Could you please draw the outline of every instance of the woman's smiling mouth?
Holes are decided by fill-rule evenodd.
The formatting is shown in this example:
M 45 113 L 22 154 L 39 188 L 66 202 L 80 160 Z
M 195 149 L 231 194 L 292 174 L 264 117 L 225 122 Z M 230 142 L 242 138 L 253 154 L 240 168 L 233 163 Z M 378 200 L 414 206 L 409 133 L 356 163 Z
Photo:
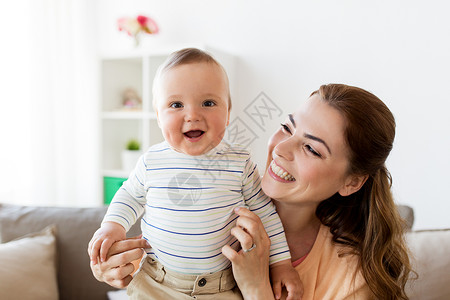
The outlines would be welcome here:
M 269 174 L 276 180 L 278 181 L 285 182 L 290 182 L 295 181 L 295 178 L 285 170 L 278 166 L 275 162 L 276 161 L 272 161 L 268 169 Z

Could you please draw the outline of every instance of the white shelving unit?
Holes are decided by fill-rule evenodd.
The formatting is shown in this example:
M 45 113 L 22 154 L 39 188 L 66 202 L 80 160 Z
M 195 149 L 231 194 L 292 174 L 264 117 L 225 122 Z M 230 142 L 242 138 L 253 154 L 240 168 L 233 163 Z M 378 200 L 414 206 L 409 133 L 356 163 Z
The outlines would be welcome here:
M 233 89 L 233 82 L 235 66 L 233 57 L 222 52 L 207 47 L 195 45 L 184 45 L 153 49 L 149 51 L 136 51 L 132 53 L 106 54 L 101 56 L 100 62 L 101 82 L 101 110 L 100 114 L 101 124 L 101 171 L 104 187 L 104 201 L 107 202 L 113 192 L 129 174 L 129 170 L 122 169 L 121 154 L 129 140 L 136 139 L 141 143 L 142 152 L 152 145 L 163 141 L 163 137 L 157 123 L 156 116 L 152 106 L 152 83 L 157 69 L 171 52 L 187 47 L 195 47 L 208 51 L 222 63 L 227 71 L 230 81 L 230 89 Z M 135 90 L 142 100 L 142 106 L 140 110 L 123 110 L 123 92 L 129 88 Z
M 147 149 L 150 145 L 162 141 L 162 136 L 157 125 L 155 112 L 153 112 L 151 95 L 152 81 L 157 68 L 164 60 L 169 53 L 165 55 L 151 53 L 147 55 L 136 54 L 138 55 L 125 57 L 120 56 L 101 59 L 102 93 L 101 129 L 102 135 L 102 172 L 103 176 L 110 176 L 127 178 L 129 170 L 122 170 L 121 153 L 130 139 L 137 139 L 141 144 L 141 149 Z M 140 110 L 136 110 L 128 111 L 123 108 L 123 102 L 122 95 L 125 90 L 130 88 L 135 90 L 142 100 L 142 106 Z

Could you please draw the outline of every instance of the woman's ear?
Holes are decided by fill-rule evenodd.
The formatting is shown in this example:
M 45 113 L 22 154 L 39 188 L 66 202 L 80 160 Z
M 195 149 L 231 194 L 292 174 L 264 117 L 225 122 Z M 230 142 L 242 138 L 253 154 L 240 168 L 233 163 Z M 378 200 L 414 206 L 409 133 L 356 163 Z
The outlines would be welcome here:
M 364 184 L 368 178 L 368 175 L 350 175 L 347 179 L 345 183 L 338 192 L 341 196 L 348 196 L 358 191 Z

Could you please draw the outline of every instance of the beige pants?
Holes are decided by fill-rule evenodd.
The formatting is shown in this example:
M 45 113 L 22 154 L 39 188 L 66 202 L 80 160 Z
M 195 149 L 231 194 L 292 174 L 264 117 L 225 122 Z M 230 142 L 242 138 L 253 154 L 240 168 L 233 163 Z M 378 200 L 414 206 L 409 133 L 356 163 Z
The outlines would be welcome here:
M 187 275 L 165 269 L 160 263 L 146 256 L 142 261 L 140 269 L 127 288 L 127 293 L 130 298 L 138 300 L 145 299 L 167 300 L 172 299 L 195 299 L 208 300 L 206 299 L 243 300 L 242 296 L 233 277 L 231 268 L 226 270 L 211 274 L 199 275 Z

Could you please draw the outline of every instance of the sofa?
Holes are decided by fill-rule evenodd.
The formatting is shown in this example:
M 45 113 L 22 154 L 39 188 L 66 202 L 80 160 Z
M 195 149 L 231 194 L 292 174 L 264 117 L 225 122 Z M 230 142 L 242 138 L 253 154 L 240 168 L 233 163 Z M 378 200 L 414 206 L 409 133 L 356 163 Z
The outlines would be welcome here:
M 87 246 L 93 234 L 99 227 L 107 207 L 82 208 L 52 207 L 34 207 L 0 204 L 0 257 L 0 299 L 4 300 L 11 299 L 31 299 L 35 300 L 42 299 L 49 300 L 53 299 L 74 300 L 107 299 L 107 292 L 116 290 L 104 283 L 98 282 L 91 273 L 87 251 Z M 136 236 L 140 234 L 139 224 L 135 224 L 129 232 L 128 236 Z M 20 248 L 27 248 L 20 261 L 15 257 Z M 23 277 L 23 272 L 31 274 L 24 281 Z M 12 293 L 16 293 L 18 289 L 21 296 Z M 22 240 L 22 245 L 15 245 Z M 25 261 L 25 266 L 18 265 Z M 9 243 L 14 246 L 7 247 Z
M 31 299 L 35 300 L 44 299 L 84 300 L 113 298 L 120 292 L 104 283 L 98 282 L 91 273 L 87 251 L 87 244 L 100 223 L 106 211 L 106 207 L 84 208 L 50 207 L 35 207 L 0 204 L 0 299 Z M 408 231 L 406 238 L 412 253 L 414 266 L 420 277 L 416 280 L 412 280 L 408 285 L 408 293 L 412 299 L 450 299 L 450 229 L 446 230 Z M 406 206 L 399 206 L 399 211 L 406 221 L 408 228 L 413 225 L 414 217 L 412 209 Z M 136 236 L 140 234 L 139 224 L 135 224 L 127 235 Z

